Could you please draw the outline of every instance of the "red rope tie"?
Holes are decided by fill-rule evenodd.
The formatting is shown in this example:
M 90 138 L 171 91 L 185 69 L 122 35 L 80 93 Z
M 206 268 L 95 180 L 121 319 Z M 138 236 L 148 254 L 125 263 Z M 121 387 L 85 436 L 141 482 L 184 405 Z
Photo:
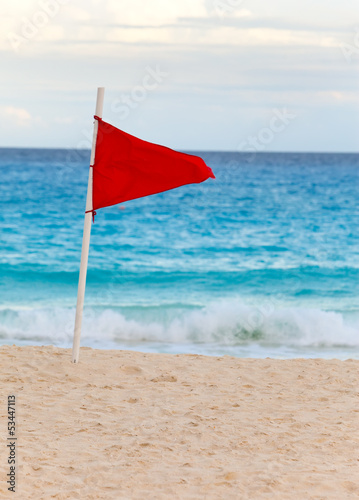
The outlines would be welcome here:
M 94 115 L 94 119 L 100 122 L 101 120 L 102 122 L 102 118 L 101 118 L 96 115 Z
M 84 212 L 86 213 L 84 214 L 88 213 L 92 213 L 92 218 L 94 224 L 95 221 L 95 215 L 97 215 L 97 212 L 94 210 L 89 210 Z

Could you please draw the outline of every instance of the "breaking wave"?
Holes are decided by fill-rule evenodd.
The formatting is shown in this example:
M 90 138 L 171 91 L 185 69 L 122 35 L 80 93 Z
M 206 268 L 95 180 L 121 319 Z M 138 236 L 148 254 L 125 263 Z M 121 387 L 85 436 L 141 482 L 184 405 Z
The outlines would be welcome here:
M 359 347 L 358 311 L 344 317 L 343 313 L 309 308 L 279 308 L 248 305 L 236 300 L 222 300 L 202 308 L 171 306 L 125 308 L 109 309 L 91 308 L 85 309 L 82 332 L 82 345 L 100 348 L 115 348 L 125 342 L 140 343 L 193 344 L 191 345 L 212 344 L 227 346 L 249 345 L 247 344 L 308 347 Z M 71 347 L 75 310 L 68 308 L 53 307 L 51 308 L 8 308 L 0 311 L 0 339 L 4 343 L 30 344 L 37 343 L 50 343 L 58 346 Z

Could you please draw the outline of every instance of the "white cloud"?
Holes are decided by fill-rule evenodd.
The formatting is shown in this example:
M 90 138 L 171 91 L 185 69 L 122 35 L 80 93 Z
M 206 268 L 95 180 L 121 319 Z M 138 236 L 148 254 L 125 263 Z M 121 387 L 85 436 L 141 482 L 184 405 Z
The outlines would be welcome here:
M 11 106 L 2 106 L 0 109 L 2 116 L 3 114 L 6 121 L 7 119 L 10 123 L 19 127 L 28 127 L 31 122 L 31 116 L 29 112 L 25 109 Z
M 206 15 L 206 10 L 202 0 L 182 0 L 177 2 L 166 0 L 108 0 L 107 5 L 107 10 L 110 15 L 109 21 L 121 24 L 130 24 L 139 26 L 167 24 L 176 22 L 179 17 L 200 17 Z
M 58 124 L 63 125 L 67 125 L 71 124 L 76 123 L 77 119 L 77 118 L 73 116 L 67 116 L 69 117 L 64 116 L 66 117 L 55 117 L 53 121 Z
M 81 55 L 99 53 L 103 50 L 104 43 L 139 43 L 174 44 L 190 48 L 195 45 L 208 46 L 218 45 L 247 46 L 287 45 L 292 46 L 335 47 L 340 41 L 328 27 L 328 32 L 309 26 L 296 30 L 296 24 L 284 18 L 272 17 L 258 17 L 246 7 L 254 6 L 247 0 L 183 0 L 179 1 L 157 0 L 90 0 L 77 0 L 75 4 L 70 2 L 62 5 L 56 0 L 51 0 L 57 7 L 46 17 L 45 7 L 46 1 L 30 3 L 24 0 L 20 0 L 15 5 L 6 3 L 3 15 L 0 19 L 0 49 L 34 55 L 53 51 L 56 45 L 56 53 L 72 54 L 75 46 Z M 219 5 L 228 5 L 231 9 L 231 15 L 219 16 L 215 8 Z M 110 55 L 115 55 L 116 46 L 111 47 L 107 45 L 106 50 Z M 11 33 L 22 38 L 8 40 Z M 297 24 L 303 25 L 304 20 L 298 19 Z M 42 26 L 38 25 L 38 20 L 43 21 Z
M 86 6 L 82 7 L 82 8 L 77 5 L 73 5 L 69 4 L 67 5 L 66 6 L 66 10 L 65 14 L 67 19 L 73 21 L 71 22 L 82 21 L 87 21 L 92 19 L 91 11 Z
M 338 91 L 322 91 L 316 93 L 315 97 L 317 103 L 332 104 L 339 104 L 346 103 L 350 104 L 354 106 L 359 106 L 359 96 L 357 92 L 352 92 L 348 91 L 344 92 Z
M 267 109 L 280 106 L 312 113 L 309 119 L 298 119 L 296 127 L 302 127 L 303 135 L 298 134 L 288 146 L 295 149 L 313 149 L 314 139 L 319 124 L 330 134 L 329 116 L 343 124 L 341 134 L 336 134 L 328 146 L 340 150 L 357 148 L 357 138 L 352 138 L 357 130 L 357 58 L 348 64 L 340 49 L 341 43 L 357 44 L 354 8 L 348 8 L 350 0 L 328 7 L 323 0 L 303 0 L 295 13 L 290 1 L 276 0 L 267 3 L 262 0 L 230 0 L 228 4 L 236 7 L 231 15 L 220 16 L 214 9 L 215 0 L 69 0 L 40 28 L 20 46 L 15 55 L 7 38 L 9 31 L 20 34 L 25 18 L 33 21 L 41 1 L 58 0 L 0 0 L 0 61 L 3 68 L 0 110 L 7 126 L 3 127 L 3 144 L 13 144 L 15 137 L 23 145 L 76 145 L 82 130 L 91 120 L 97 84 L 106 86 L 105 112 L 110 115 L 111 92 L 114 97 L 127 93 L 140 82 L 147 65 L 158 65 L 170 75 L 165 84 L 134 110 L 124 126 L 135 135 L 141 127 L 145 137 L 156 142 L 173 140 L 168 125 L 176 115 L 180 131 L 187 130 L 188 121 L 194 120 L 199 133 L 194 135 L 191 130 L 181 146 L 233 148 L 232 136 L 247 135 L 255 120 L 262 124 Z M 41 125 L 42 134 L 29 124 Z M 152 126 L 153 119 L 157 119 L 157 127 Z M 225 133 L 216 133 L 224 127 Z M 218 142 L 212 145 L 214 136 Z M 313 115 L 317 121 L 311 122 Z

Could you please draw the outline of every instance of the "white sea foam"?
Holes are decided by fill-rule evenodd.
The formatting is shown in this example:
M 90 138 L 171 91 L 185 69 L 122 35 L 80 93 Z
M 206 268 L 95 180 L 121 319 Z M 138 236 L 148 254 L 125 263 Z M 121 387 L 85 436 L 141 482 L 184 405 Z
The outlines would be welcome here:
M 276 346 L 304 348 L 309 347 L 317 348 L 344 347 L 353 348 L 359 345 L 359 337 L 358 318 L 346 319 L 338 312 L 322 311 L 317 309 L 289 308 L 281 308 L 247 305 L 237 300 L 223 300 L 209 305 L 201 309 L 178 311 L 165 321 L 159 320 L 160 314 L 154 312 L 152 319 L 139 307 L 130 317 L 127 313 L 112 309 L 101 310 L 85 309 L 81 344 L 95 347 L 114 348 L 123 343 L 165 343 L 173 346 L 186 344 L 197 345 L 201 352 L 206 345 L 210 350 L 213 345 L 227 347 L 244 346 L 254 344 L 261 346 Z M 9 309 L 0 311 L 0 339 L 7 343 L 48 343 L 71 347 L 75 309 L 52 308 L 50 309 Z

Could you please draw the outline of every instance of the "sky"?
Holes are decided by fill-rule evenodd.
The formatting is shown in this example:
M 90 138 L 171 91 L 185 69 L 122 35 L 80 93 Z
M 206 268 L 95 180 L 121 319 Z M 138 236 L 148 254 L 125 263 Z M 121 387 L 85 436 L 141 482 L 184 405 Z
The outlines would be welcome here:
M 181 150 L 357 152 L 359 143 L 359 9 L 357 0 L 270 0 L 104 0 L 0 0 L 0 133 L 0 147 L 31 147 L 90 148 L 97 87 L 105 86 L 104 120 L 140 138 Z

